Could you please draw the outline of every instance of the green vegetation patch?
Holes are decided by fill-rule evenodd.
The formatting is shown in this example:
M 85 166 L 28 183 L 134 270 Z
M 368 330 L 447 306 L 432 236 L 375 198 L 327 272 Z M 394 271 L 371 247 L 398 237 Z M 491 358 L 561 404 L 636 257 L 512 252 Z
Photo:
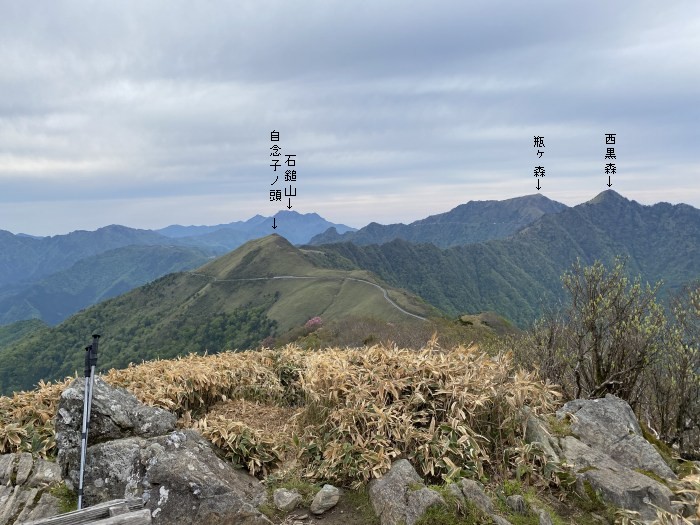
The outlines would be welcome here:
M 57 498 L 59 503 L 59 508 L 62 513 L 70 512 L 78 509 L 77 508 L 78 497 L 76 493 L 68 488 L 65 483 L 59 483 L 49 488 L 50 494 Z

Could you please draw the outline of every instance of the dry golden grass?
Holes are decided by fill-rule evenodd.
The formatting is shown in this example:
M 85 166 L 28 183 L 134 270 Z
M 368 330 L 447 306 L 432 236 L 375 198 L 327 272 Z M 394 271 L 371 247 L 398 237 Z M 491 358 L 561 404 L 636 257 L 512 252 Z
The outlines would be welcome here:
M 0 454 L 18 451 L 26 451 L 36 453 L 45 457 L 51 455 L 55 452 L 55 435 L 53 422 L 61 392 L 68 386 L 72 378 L 67 378 L 64 382 L 50 383 L 40 382 L 37 388 L 32 391 L 17 393 L 10 397 L 0 396 Z
M 214 419 L 221 417 L 227 420 L 243 422 L 250 427 L 261 431 L 263 435 L 271 439 L 281 435 L 290 435 L 295 428 L 294 416 L 302 409 L 266 404 L 255 401 L 250 401 L 242 399 L 216 403 L 207 413 L 207 418 Z
M 356 486 L 387 471 L 393 457 L 408 457 L 424 476 L 437 480 L 466 475 L 481 476 L 485 469 L 520 461 L 528 452 L 522 441 L 523 407 L 528 406 L 536 413 L 550 413 L 558 396 L 556 388 L 528 372 L 514 369 L 510 355 L 489 356 L 475 348 L 440 349 L 434 340 L 425 349 L 415 350 L 382 347 L 306 351 L 290 344 L 282 349 L 200 356 L 193 355 L 169 361 L 155 361 L 110 372 L 102 377 L 109 383 L 127 388 L 146 404 L 162 407 L 180 416 L 180 425 L 196 427 L 236 462 L 248 468 L 252 473 L 265 475 L 292 455 L 308 478 Z M 0 399 L 0 453 L 38 447 L 45 456 L 54 453 L 52 419 L 60 392 L 67 386 L 69 380 L 53 385 L 42 384 L 35 390 Z M 32 421 L 34 440 L 38 434 L 46 443 L 44 447 L 28 443 L 27 425 Z

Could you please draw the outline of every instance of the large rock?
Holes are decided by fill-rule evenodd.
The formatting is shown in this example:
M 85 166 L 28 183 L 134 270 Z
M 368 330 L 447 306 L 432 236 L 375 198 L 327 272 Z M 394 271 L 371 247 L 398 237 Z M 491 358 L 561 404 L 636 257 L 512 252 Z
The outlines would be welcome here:
M 409 462 L 404 458 L 393 463 L 392 467 L 384 476 L 369 483 L 369 497 L 375 512 L 379 518 L 382 525 L 413 525 L 421 518 L 428 508 L 434 505 L 446 505 L 444 499 L 436 492 L 426 487 L 421 478 Z
M 168 525 L 172 524 L 271 525 L 270 521 L 256 509 L 266 500 L 266 491 L 258 480 L 222 458 L 211 444 L 194 430 L 175 431 L 175 416 L 163 410 L 142 405 L 126 390 L 113 387 L 96 377 L 92 406 L 84 481 L 84 499 L 86 506 L 115 499 L 142 498 L 155 524 Z M 84 380 L 76 380 L 62 394 L 56 419 L 58 460 L 67 485 L 73 488 L 78 487 L 80 434 L 82 422 Z
M 546 424 L 533 414 L 528 406 L 523 409 L 526 419 L 525 438 L 526 442 L 539 444 L 546 456 L 549 462 L 555 464 L 560 462 L 560 457 L 561 451 L 556 437 L 552 435 Z
M 563 453 L 567 461 L 573 468 L 579 478 L 589 483 L 594 490 L 599 493 L 604 500 L 618 507 L 639 512 L 644 519 L 651 520 L 657 515 L 651 504 L 671 512 L 671 502 L 672 492 L 664 485 L 645 475 L 625 467 L 603 452 L 587 445 L 572 436 L 567 436 L 561 440 Z
M 88 450 L 85 473 L 84 496 L 87 505 L 112 499 L 141 497 L 151 512 L 154 523 L 168 524 L 223 523 L 261 525 L 271 523 L 256 508 L 266 500 L 266 491 L 258 480 L 217 456 L 211 444 L 194 430 L 184 430 L 153 438 L 132 437 L 93 445 Z
M 88 443 L 92 445 L 103 442 L 136 436 L 149 437 L 164 435 L 175 429 L 176 416 L 162 409 L 142 405 L 135 397 L 124 389 L 107 384 L 101 378 L 95 377 L 88 437 Z M 73 381 L 62 393 L 55 422 L 58 453 L 58 462 L 61 466 L 63 477 L 75 483 L 79 471 L 81 434 L 84 402 L 84 378 Z
M 637 420 L 630 406 L 623 400 L 611 394 L 607 394 L 605 398 L 589 400 L 576 400 L 566 403 L 556 414 L 560 419 L 569 416 L 571 420 L 571 431 L 584 443 L 594 448 L 602 450 L 611 457 L 615 458 L 616 462 L 632 469 L 639 469 L 652 472 L 663 478 L 676 479 L 676 476 L 653 446 L 645 440 Z
M 28 452 L 0 455 L 0 525 L 11 525 L 39 517 L 46 517 L 53 516 L 59 513 L 58 501 L 48 493 L 48 487 L 60 482 L 60 467 L 55 463 L 49 462 L 39 458 L 35 459 Z
M 279 510 L 286 512 L 290 512 L 296 508 L 302 501 L 302 497 L 296 490 L 289 490 L 282 488 L 274 490 L 273 497 L 274 506 Z
M 459 485 L 465 498 L 473 504 L 484 513 L 489 514 L 493 514 L 494 510 L 494 507 L 492 502 L 485 492 L 482 485 L 478 482 L 470 479 L 461 479 Z
M 310 511 L 314 514 L 319 515 L 325 512 L 336 505 L 338 502 L 340 497 L 340 493 L 339 489 L 329 484 L 325 484 L 319 492 L 315 496 L 310 507 Z
M 38 492 L 36 488 L 24 490 L 22 486 L 15 486 L 13 487 L 4 487 L 6 490 L 4 494 L 0 495 L 0 525 L 9 525 L 14 524 L 17 516 L 22 513 L 27 506 L 31 506 Z
M 475 480 L 467 479 L 460 479 L 459 484 L 463 497 L 491 519 L 497 525 L 511 525 L 508 521 L 495 513 L 494 505 L 489 497 L 484 490 L 483 485 Z
M 32 508 L 26 507 L 18 517 L 15 523 L 21 523 L 27 521 L 34 521 L 55 516 L 61 513 L 60 503 L 58 499 L 47 491 L 44 491 L 41 495 L 36 505 Z

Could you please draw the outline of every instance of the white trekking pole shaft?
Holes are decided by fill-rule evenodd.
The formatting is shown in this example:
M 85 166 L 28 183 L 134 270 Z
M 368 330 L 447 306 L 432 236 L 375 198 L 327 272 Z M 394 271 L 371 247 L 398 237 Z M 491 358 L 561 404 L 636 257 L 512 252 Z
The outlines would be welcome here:
M 84 479 L 89 424 L 91 409 L 92 396 L 94 385 L 95 370 L 97 359 L 97 351 L 99 335 L 93 335 L 93 344 L 85 348 L 86 352 L 85 359 L 85 367 L 84 371 L 85 375 L 84 403 L 81 438 L 81 452 L 78 493 L 78 510 L 83 509 Z

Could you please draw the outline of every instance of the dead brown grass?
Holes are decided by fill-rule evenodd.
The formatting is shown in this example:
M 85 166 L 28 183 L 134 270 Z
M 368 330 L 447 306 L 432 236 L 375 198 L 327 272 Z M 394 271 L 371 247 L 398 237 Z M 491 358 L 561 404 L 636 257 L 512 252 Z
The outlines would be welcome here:
M 409 458 L 423 476 L 437 480 L 467 475 L 477 476 L 527 452 L 522 441 L 523 407 L 528 406 L 536 413 L 550 413 L 558 396 L 556 388 L 532 373 L 514 369 L 509 353 L 492 357 L 473 347 L 440 348 L 433 339 L 424 349 L 414 350 L 377 346 L 355 350 L 334 348 L 311 352 L 289 344 L 282 349 L 200 356 L 192 355 L 174 360 L 156 361 L 106 373 L 104 380 L 132 391 L 142 402 L 167 409 L 180 416 L 180 425 L 196 427 L 234 461 L 261 476 L 280 466 L 285 457 L 294 456 L 307 478 L 357 486 L 384 473 L 397 455 Z M 69 380 L 53 385 L 42 384 L 37 390 L 0 399 L 0 453 L 34 447 L 28 441 L 27 423 L 35 424 L 33 434 L 46 442 L 40 453 L 51 455 L 54 451 L 51 421 L 60 394 Z

